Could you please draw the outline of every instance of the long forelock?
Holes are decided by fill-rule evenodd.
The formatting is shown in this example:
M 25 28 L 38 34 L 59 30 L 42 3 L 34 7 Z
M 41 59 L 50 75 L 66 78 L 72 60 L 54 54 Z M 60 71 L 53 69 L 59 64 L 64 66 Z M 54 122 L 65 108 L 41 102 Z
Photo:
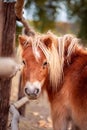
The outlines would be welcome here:
M 40 59 L 40 53 L 38 48 L 40 41 L 40 37 L 38 36 L 36 37 L 35 37 L 34 41 L 32 43 L 32 50 L 35 57 L 37 61 Z
M 49 64 L 49 74 L 50 78 L 49 76 L 50 80 L 50 83 L 52 87 L 53 85 L 52 89 L 53 87 L 53 92 L 55 88 L 57 91 L 57 87 L 62 78 L 61 76 L 62 76 L 61 72 L 62 72 L 60 68 L 61 68 L 60 59 L 57 48 L 56 48 L 54 44 L 52 44 L 52 46 L 50 50 L 47 48 L 45 44 L 40 42 L 39 45 L 39 46 L 43 52 L 46 57 L 47 61 Z

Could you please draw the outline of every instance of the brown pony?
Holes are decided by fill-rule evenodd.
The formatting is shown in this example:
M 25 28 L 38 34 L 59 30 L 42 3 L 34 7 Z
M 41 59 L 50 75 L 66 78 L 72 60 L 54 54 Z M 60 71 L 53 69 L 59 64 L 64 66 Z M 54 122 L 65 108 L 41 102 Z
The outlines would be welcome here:
M 72 123 L 72 130 L 87 130 L 87 51 L 79 44 L 79 40 L 75 37 L 71 35 L 68 34 L 61 37 L 56 36 L 50 32 L 49 32 L 45 35 L 38 35 L 34 37 L 20 36 L 19 37 L 20 44 L 22 48 L 22 57 L 24 65 L 23 71 L 23 75 L 24 89 L 27 96 L 31 99 L 35 99 L 39 96 L 42 91 L 46 90 L 50 104 L 51 108 L 53 124 L 53 129 L 56 130 L 67 130 L 69 125 L 70 120 Z

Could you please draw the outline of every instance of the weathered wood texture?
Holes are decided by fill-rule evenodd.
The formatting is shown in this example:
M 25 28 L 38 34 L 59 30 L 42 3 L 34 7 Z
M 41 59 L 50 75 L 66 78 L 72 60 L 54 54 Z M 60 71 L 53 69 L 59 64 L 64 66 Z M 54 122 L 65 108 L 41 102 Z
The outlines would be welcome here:
M 4 57 L 8 56 L 12 57 L 14 54 L 14 50 L 15 42 L 14 44 L 15 36 L 16 20 L 15 12 L 14 8 L 15 4 L 14 2 L 12 3 L 3 3 L 1 0 L 0 2 L 0 30 L 1 28 L 0 33 L 0 56 L 4 56 Z M 10 95 L 11 83 L 11 79 L 2 79 L 0 76 L 0 130 L 7 130 L 8 113 L 9 111 L 9 101 Z
M 23 78 L 22 74 L 20 74 L 19 85 L 18 98 L 19 101 L 23 96 L 24 98 L 24 94 L 23 83 Z M 26 115 L 25 114 L 25 111 L 26 105 L 23 105 L 23 106 L 19 108 L 19 111 L 22 116 Z

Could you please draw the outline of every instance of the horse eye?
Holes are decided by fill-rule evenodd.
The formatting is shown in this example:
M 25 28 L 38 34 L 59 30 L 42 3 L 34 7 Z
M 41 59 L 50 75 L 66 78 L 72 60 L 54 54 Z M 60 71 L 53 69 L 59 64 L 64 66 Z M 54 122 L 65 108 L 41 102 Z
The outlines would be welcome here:
M 24 60 L 21 62 L 25 65 L 26 64 Z
M 45 67 L 47 65 L 47 61 L 46 61 L 43 63 L 43 67 Z

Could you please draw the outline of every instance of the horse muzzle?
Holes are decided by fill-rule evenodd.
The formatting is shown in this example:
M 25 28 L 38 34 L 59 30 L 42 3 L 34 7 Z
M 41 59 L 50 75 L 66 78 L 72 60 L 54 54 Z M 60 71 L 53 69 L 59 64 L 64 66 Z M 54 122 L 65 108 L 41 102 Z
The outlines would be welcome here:
M 25 88 L 25 93 L 28 97 L 29 99 L 33 99 L 33 100 L 38 98 L 39 93 L 39 89 L 37 88 L 36 88 L 32 91 L 31 92 L 29 88 Z
M 38 98 L 41 92 L 41 86 L 39 82 L 35 82 L 33 83 L 27 82 L 25 86 L 25 90 L 24 88 L 25 92 L 25 93 L 28 97 L 30 99 L 34 100 Z

